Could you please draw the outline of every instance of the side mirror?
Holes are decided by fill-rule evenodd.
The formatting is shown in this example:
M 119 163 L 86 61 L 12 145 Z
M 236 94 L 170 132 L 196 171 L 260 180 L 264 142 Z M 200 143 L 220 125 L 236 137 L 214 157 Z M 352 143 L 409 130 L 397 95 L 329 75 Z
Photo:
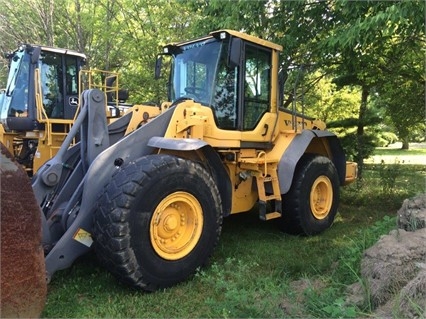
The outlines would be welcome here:
M 118 99 L 119 101 L 124 103 L 129 97 L 129 91 L 126 89 L 120 89 L 118 92 Z
M 228 67 L 233 68 L 239 66 L 240 64 L 243 48 L 243 43 L 242 39 L 233 37 L 230 42 L 229 46 L 228 57 Z
M 31 62 L 32 64 L 36 64 L 38 62 L 41 52 L 41 48 L 37 46 L 36 48 L 35 46 L 32 52 L 31 58 Z
M 159 79 L 161 74 L 162 62 L 162 55 L 159 55 L 157 58 L 155 65 L 155 79 Z

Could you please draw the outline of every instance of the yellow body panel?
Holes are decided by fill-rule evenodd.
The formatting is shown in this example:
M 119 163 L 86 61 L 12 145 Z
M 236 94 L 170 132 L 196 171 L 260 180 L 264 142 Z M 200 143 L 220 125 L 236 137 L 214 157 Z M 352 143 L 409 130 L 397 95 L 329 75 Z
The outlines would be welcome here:
M 278 51 L 282 51 L 283 47 L 282 46 L 272 42 L 244 33 L 233 30 L 227 29 L 222 29 L 224 30 L 220 30 L 209 33 L 213 35 L 218 34 L 222 32 L 225 32 L 234 36 L 245 40 L 259 45 L 261 46 L 270 48 Z
M 250 175 L 246 180 L 240 181 L 237 179 L 238 175 L 236 162 L 230 162 L 225 164 L 228 169 L 229 175 L 231 179 L 231 183 L 233 186 L 232 203 L 231 214 L 234 213 L 244 212 L 249 210 L 253 207 L 256 202 L 258 198 L 258 194 L 253 187 L 253 179 Z
M 357 177 L 358 172 L 358 168 L 357 163 L 353 162 L 347 162 L 346 165 L 346 172 L 345 181 L 345 185 L 347 185 L 355 181 Z
M 266 113 L 253 131 L 233 131 L 219 129 L 216 125 L 212 110 L 192 101 L 188 100 L 178 104 L 165 134 L 165 138 L 193 138 L 203 140 L 216 149 L 222 156 L 230 178 L 232 187 L 232 206 L 231 213 L 236 213 L 248 211 L 253 207 L 259 198 L 258 188 L 264 183 L 271 182 L 275 184 L 275 198 L 280 200 L 277 172 L 277 164 L 288 146 L 298 133 L 290 129 L 292 124 L 286 123 L 291 120 L 291 116 L 280 112 L 280 114 Z M 251 148 L 241 148 L 242 142 L 265 143 L 270 143 L 271 148 L 266 150 Z M 269 200 L 264 189 L 259 197 Z M 227 160 L 225 154 L 233 154 L 233 160 Z M 312 121 L 305 124 L 306 128 L 313 127 Z M 268 180 L 269 176 L 274 176 L 274 180 Z M 267 125 L 268 130 L 264 132 Z
M 189 138 L 203 140 L 217 150 L 222 157 L 230 178 L 232 187 L 232 206 L 231 213 L 244 212 L 251 209 L 259 199 L 267 201 L 271 199 L 281 199 L 279 190 L 277 169 L 279 161 L 295 137 L 303 132 L 303 130 L 325 129 L 325 122 L 296 115 L 287 110 L 280 111 L 276 113 L 266 112 L 252 131 L 224 130 L 217 127 L 211 108 L 204 106 L 191 100 L 186 100 L 177 105 L 165 134 L 165 138 Z M 306 152 L 324 155 L 328 157 L 332 156 L 331 150 L 326 139 L 314 138 L 309 145 Z M 345 179 L 349 182 L 356 178 L 356 172 L 349 166 L 351 172 Z M 270 183 L 269 189 L 274 189 L 273 194 L 266 194 L 265 183 Z M 256 148 L 256 142 L 266 146 L 262 148 Z M 251 148 L 243 148 L 243 145 L 251 145 L 255 145 Z M 226 154 L 232 154 L 232 160 L 227 159 Z
M 64 135 L 63 137 L 59 137 L 51 138 L 50 144 L 47 143 L 46 139 L 39 139 L 39 143 L 37 149 L 37 150 L 34 156 L 33 167 L 34 172 L 36 172 L 43 164 L 54 156 L 55 156 L 59 149 L 65 137 Z
M 125 134 L 126 135 L 135 130 L 140 126 L 145 123 L 149 122 L 152 119 L 157 116 L 161 113 L 160 109 L 157 107 L 142 105 L 134 105 L 134 106 L 126 112 L 132 112 L 132 116 L 130 121 L 127 127 Z
M 13 144 L 14 138 L 18 135 L 15 133 L 6 132 L 4 129 L 3 124 L 0 123 L 0 141 L 4 144 L 11 154 L 14 154 L 14 142 Z

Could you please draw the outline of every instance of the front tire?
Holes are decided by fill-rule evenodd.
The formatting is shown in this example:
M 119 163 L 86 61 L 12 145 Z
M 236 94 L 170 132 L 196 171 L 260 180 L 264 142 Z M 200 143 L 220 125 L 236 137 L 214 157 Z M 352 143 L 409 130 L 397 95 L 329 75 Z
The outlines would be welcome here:
M 200 267 L 206 264 L 219 239 L 222 222 L 221 201 L 218 189 L 210 174 L 200 165 L 191 161 L 167 155 L 149 155 L 125 166 L 116 173 L 100 198 L 98 210 L 95 214 L 94 234 L 96 251 L 100 262 L 120 280 L 135 287 L 150 291 L 171 286 L 188 278 Z
M 282 230 L 291 234 L 296 234 L 315 235 L 329 228 L 332 224 L 336 215 L 339 202 L 339 180 L 336 168 L 332 162 L 327 157 L 310 154 L 306 154 L 300 160 L 296 167 L 296 171 L 294 175 L 292 185 L 288 193 L 282 196 L 283 210 L 283 215 L 279 221 Z

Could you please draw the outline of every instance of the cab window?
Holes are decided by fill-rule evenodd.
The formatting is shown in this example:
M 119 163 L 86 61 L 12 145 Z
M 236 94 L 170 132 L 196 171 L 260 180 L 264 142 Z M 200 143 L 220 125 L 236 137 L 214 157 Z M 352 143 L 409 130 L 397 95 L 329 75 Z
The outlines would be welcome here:
M 238 67 L 231 68 L 225 65 L 224 59 L 221 59 L 218 67 L 214 97 L 212 103 L 216 122 L 218 127 L 222 129 L 236 129 L 237 125 L 237 94 L 238 72 Z
M 264 114 L 268 111 L 270 106 L 271 62 L 272 51 L 252 45 L 248 44 L 247 43 L 245 53 L 244 86 L 244 105 L 243 128 L 245 130 L 250 130 L 254 129 L 256 125 Z
M 64 94 L 63 89 L 63 75 L 62 60 L 60 55 L 50 52 L 46 52 L 41 58 L 42 63 L 41 66 L 41 72 L 42 94 L 43 103 L 47 116 L 53 118 L 63 118 L 63 111 L 64 113 L 63 104 L 63 98 Z
M 77 66 L 76 59 L 75 57 L 66 57 L 66 95 L 77 95 L 78 93 L 78 70 Z

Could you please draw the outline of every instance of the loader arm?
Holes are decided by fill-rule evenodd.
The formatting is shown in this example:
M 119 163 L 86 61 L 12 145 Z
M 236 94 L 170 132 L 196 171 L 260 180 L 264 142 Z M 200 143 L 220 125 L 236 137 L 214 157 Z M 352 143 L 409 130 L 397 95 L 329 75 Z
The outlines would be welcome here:
M 48 281 L 57 270 L 68 268 L 73 262 L 77 258 L 90 250 L 92 243 L 91 232 L 93 224 L 93 214 L 96 209 L 96 198 L 118 167 L 144 155 L 152 152 L 153 148 L 147 145 L 149 140 L 152 136 L 163 136 L 175 108 L 170 109 L 125 137 L 118 139 L 115 131 L 109 132 L 106 125 L 105 98 L 101 91 L 95 89 L 83 92 L 83 107 L 76 120 L 76 124 L 71 131 L 67 139 L 56 156 L 43 165 L 33 180 L 32 187 L 42 211 L 43 241 L 46 257 L 46 273 Z M 69 148 L 70 141 L 79 131 L 81 135 L 81 141 L 73 147 Z M 110 137 L 113 133 L 115 143 L 110 146 Z M 116 121 L 128 121 L 125 117 Z M 114 128 L 120 124 L 114 123 Z

